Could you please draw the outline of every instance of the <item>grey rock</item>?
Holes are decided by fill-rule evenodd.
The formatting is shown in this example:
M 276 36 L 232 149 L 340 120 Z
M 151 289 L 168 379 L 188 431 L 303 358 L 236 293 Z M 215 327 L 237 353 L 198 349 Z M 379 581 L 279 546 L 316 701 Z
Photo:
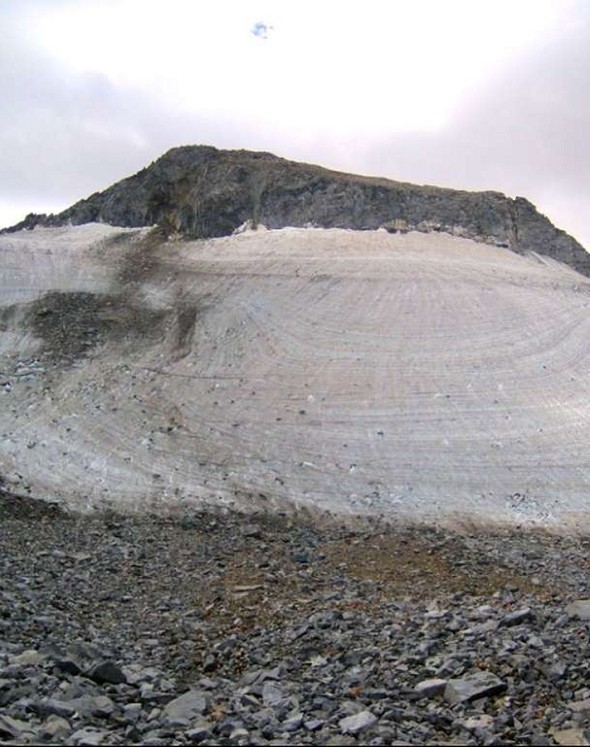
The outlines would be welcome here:
M 9 663 L 13 665 L 24 666 L 38 666 L 47 658 L 42 654 L 34 649 L 29 649 L 20 654 L 9 657 Z
M 571 603 L 567 606 L 565 611 L 570 616 L 585 621 L 590 621 L 590 599 L 580 599 Z
M 292 643 L 305 635 L 308 631 L 310 627 L 308 623 L 303 623 L 302 625 L 288 629 L 285 635 L 285 639 L 287 643 Z
M 185 732 L 188 739 L 195 743 L 199 743 L 203 741 L 211 736 L 211 725 L 206 722 L 202 722 L 197 725 L 192 727 Z
M 76 713 L 90 715 L 100 718 L 107 718 L 112 715 L 115 709 L 115 704 L 108 696 L 83 696 L 69 701 L 66 704 L 75 709 Z
M 495 620 L 488 620 L 478 624 L 466 630 L 465 635 L 469 634 L 478 636 L 481 635 L 485 635 L 489 633 L 497 630 L 499 626 L 499 622 Z
M 240 705 L 247 707 L 255 708 L 259 707 L 260 703 L 259 699 L 251 693 L 245 691 L 240 697 Z
M 52 698 L 48 698 L 43 700 L 36 704 L 35 709 L 42 713 L 54 715 L 62 717 L 70 717 L 77 711 L 71 701 L 64 701 Z
M 235 743 L 242 743 L 246 744 L 249 737 L 249 731 L 241 726 L 237 726 L 230 733 L 229 738 L 230 742 Z
M 170 723 L 183 724 L 191 721 L 204 713 L 207 707 L 207 702 L 206 698 L 201 691 L 192 689 L 169 702 L 163 709 L 163 718 Z
M 557 682 L 562 679 L 565 675 L 567 670 L 567 665 L 565 661 L 562 660 L 554 662 L 549 666 L 543 668 L 546 676 L 549 680 L 553 682 Z
M 365 710 L 358 713 L 344 718 L 339 721 L 339 727 L 343 733 L 353 734 L 357 734 L 364 730 L 369 728 L 375 724 L 378 720 L 376 716 L 368 710 Z
M 135 685 L 154 681 L 161 677 L 161 672 L 151 667 L 143 668 L 132 667 L 122 668 L 128 682 L 126 683 Z
M 311 719 L 304 722 L 304 728 L 310 732 L 316 731 L 322 727 L 325 723 L 325 719 Z
M 99 684 L 122 684 L 127 682 L 126 676 L 120 667 L 117 666 L 114 662 L 108 661 L 103 661 L 92 666 L 86 673 L 87 676 Z
M 547 747 L 554 744 L 556 741 L 544 734 L 534 733 L 531 738 L 531 742 L 530 742 L 533 747 Z
M 71 735 L 70 740 L 73 745 L 78 745 L 81 747 L 96 747 L 104 743 L 109 736 L 109 732 L 101 731 L 89 727 L 85 727 L 76 731 Z
M 532 610 L 528 607 L 506 614 L 499 622 L 499 627 L 509 627 L 517 625 L 532 619 L 533 615 Z
M 260 527 L 254 524 L 245 524 L 241 529 L 243 537 L 252 538 L 261 538 L 261 531 Z
M 41 649 L 40 653 L 52 660 L 59 669 L 67 673 L 76 675 L 90 668 L 98 661 L 104 659 L 102 652 L 96 647 L 86 643 L 78 642 L 69 645 L 65 647 L 58 645 L 51 644 Z
M 123 713 L 125 718 L 128 722 L 133 724 L 137 722 L 143 713 L 143 708 L 141 703 L 135 703 L 127 703 L 123 708 Z
M 344 747 L 348 745 L 355 745 L 358 743 L 356 739 L 353 735 L 339 734 L 330 737 L 324 744 L 330 747 Z
M 569 728 L 565 729 L 551 729 L 550 734 L 558 745 L 566 745 L 570 747 L 585 746 L 590 745 L 590 730 L 575 728 Z
M 499 694 L 506 690 L 507 685 L 491 672 L 480 670 L 476 670 L 461 678 L 453 679 L 449 680 L 444 691 L 444 697 L 451 705 L 455 704 L 475 700 L 482 697 L 487 697 Z
M 72 731 L 71 723 L 60 716 L 55 715 L 51 715 L 45 721 L 37 733 L 37 737 L 42 741 L 55 740 L 63 741 Z
M 414 689 L 415 693 L 423 697 L 431 697 L 443 692 L 447 684 L 447 679 L 433 678 L 432 679 L 424 680 L 417 684 Z
M 15 680 L 7 680 L 11 687 L 0 688 L 0 708 L 3 708 L 16 701 L 20 700 L 21 698 L 30 696 L 33 692 L 33 687 L 31 683 L 13 679 Z
M 303 722 L 303 716 L 301 713 L 297 713 L 287 718 L 287 719 L 282 722 L 281 727 L 284 731 L 290 732 L 295 731 L 299 729 Z
M 469 731 L 475 731 L 483 729 L 489 729 L 493 726 L 494 718 L 488 714 L 482 714 L 479 716 L 474 716 L 467 719 L 462 722 L 462 726 Z
M 142 744 L 149 745 L 169 745 L 170 741 L 169 730 L 154 729 L 147 732 L 142 735 Z
M 242 720 L 231 717 L 223 720 L 217 724 L 215 731 L 220 735 L 224 737 L 228 737 L 237 729 L 244 727 L 244 724 Z
M 262 698 L 265 706 L 273 706 L 278 704 L 284 697 L 284 692 L 282 687 L 276 681 L 268 681 L 264 683 L 262 690 Z
M 12 717 L 8 715 L 0 715 L 0 739 L 21 739 L 26 734 L 31 732 L 31 728 L 28 723 Z

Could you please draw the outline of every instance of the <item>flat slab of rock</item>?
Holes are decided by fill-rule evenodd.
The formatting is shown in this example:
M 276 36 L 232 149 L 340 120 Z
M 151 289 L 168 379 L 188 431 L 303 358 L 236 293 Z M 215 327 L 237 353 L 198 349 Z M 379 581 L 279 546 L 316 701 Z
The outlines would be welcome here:
M 532 619 L 533 615 L 532 611 L 530 607 L 525 607 L 525 608 L 511 612 L 505 615 L 499 622 L 499 627 L 511 627 L 522 623 Z
M 444 698 L 452 705 L 459 703 L 472 701 L 483 697 L 487 697 L 499 694 L 503 692 L 507 689 L 507 685 L 495 675 L 490 672 L 481 670 L 477 670 L 468 674 L 461 678 L 452 679 L 447 682 L 444 692 Z
M 585 730 L 578 728 L 571 728 L 567 729 L 554 729 L 549 732 L 557 744 L 566 745 L 573 747 L 590 745 L 590 730 Z
M 98 731 L 98 730 L 86 727 L 78 730 L 72 734 L 70 738 L 73 745 L 77 745 L 81 747 L 97 747 L 105 742 L 109 738 L 109 733 L 105 731 Z
M 30 731 L 28 723 L 18 719 L 13 718 L 7 715 L 0 715 L 0 739 L 15 739 L 17 740 Z
M 262 697 L 264 705 L 272 707 L 281 701 L 284 696 L 283 690 L 279 683 L 273 681 L 269 681 L 264 683 L 262 690 Z
M 115 705 L 109 697 L 100 695 L 101 696 L 83 696 L 69 701 L 65 704 L 75 710 L 78 714 L 91 715 L 101 718 L 108 718 L 115 711 Z
M 444 691 L 447 684 L 448 680 L 439 678 L 433 678 L 431 679 L 423 680 L 415 686 L 414 690 L 416 694 L 425 697 L 432 697 Z
M 26 666 L 38 666 L 45 660 L 45 656 L 34 649 L 29 649 L 20 654 L 9 657 L 9 662 L 11 665 Z
M 471 717 L 462 722 L 464 728 L 470 731 L 474 731 L 480 729 L 488 729 L 492 726 L 494 722 L 494 718 L 488 714 L 482 714 L 478 716 Z
M 185 723 L 190 721 L 203 714 L 206 709 L 207 705 L 205 696 L 198 690 L 193 689 L 176 698 L 168 703 L 164 708 L 163 715 L 166 720 L 173 723 Z
M 377 717 L 369 711 L 367 710 L 344 718 L 339 721 L 339 725 L 343 733 L 357 734 L 373 725 L 377 721 Z
M 574 617 L 584 621 L 590 620 L 590 599 L 580 599 L 571 603 L 567 606 L 565 611 L 570 617 Z

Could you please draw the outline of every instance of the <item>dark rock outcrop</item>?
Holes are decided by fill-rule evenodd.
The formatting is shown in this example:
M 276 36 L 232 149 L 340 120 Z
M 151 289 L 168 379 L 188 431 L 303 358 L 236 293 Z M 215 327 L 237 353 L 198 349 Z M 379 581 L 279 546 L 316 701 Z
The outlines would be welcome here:
M 409 184 L 385 179 L 350 175 L 311 165 L 288 161 L 265 152 L 221 151 L 209 146 L 182 146 L 171 150 L 140 172 L 78 202 L 58 215 L 29 215 L 20 223 L 5 231 L 97 221 L 127 227 L 159 225 L 190 238 L 204 238 L 228 235 L 247 221 L 273 228 L 300 226 L 334 227 L 367 230 L 383 227 L 391 231 L 443 231 L 507 247 L 518 253 L 536 252 L 566 263 L 585 275 L 590 275 L 590 256 L 578 242 L 555 226 L 522 196 L 513 199 L 497 192 L 472 192 Z

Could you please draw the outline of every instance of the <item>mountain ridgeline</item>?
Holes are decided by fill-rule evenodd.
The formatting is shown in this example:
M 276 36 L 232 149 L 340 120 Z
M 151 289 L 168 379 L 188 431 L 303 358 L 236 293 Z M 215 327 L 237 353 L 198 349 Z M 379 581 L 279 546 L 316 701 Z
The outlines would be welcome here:
M 392 232 L 415 230 L 427 232 L 441 231 L 509 248 L 519 254 L 535 252 L 565 263 L 584 275 L 590 276 L 590 256 L 580 244 L 562 230 L 558 229 L 528 201 L 520 196 L 513 199 L 495 191 L 471 192 L 398 182 L 382 178 L 357 176 L 333 171 L 317 166 L 289 161 L 264 152 L 224 151 L 208 146 L 182 146 L 173 149 L 136 174 L 82 200 L 57 215 L 30 214 L 20 223 L 4 231 L 96 222 L 125 227 L 160 226 L 170 233 L 176 232 L 188 238 L 207 238 L 229 235 L 248 221 L 254 227 L 261 223 L 270 229 L 307 226 L 367 230 L 382 228 Z

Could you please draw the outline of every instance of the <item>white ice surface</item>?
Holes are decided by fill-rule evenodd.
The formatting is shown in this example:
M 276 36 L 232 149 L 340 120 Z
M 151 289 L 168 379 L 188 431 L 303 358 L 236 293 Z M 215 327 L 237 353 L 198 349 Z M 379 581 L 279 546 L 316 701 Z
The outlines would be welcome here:
M 74 228 L 40 229 L 0 237 L 0 305 L 8 315 L 0 346 L 1 391 L 0 468 L 13 488 L 82 509 L 109 504 L 131 510 L 169 510 L 202 502 L 256 506 L 306 505 L 341 512 L 382 514 L 390 518 L 456 524 L 536 525 L 588 529 L 590 481 L 590 281 L 558 263 L 438 233 L 394 235 L 383 232 L 305 229 L 253 232 L 207 241 L 171 241 L 149 252 L 149 262 L 121 287 L 121 267 L 132 267 L 146 232 L 92 225 Z M 143 309 L 169 314 L 157 341 L 108 339 L 72 366 L 44 366 L 42 348 L 27 324 L 26 303 L 47 291 L 128 294 Z M 40 369 L 17 377 L 28 365 Z

